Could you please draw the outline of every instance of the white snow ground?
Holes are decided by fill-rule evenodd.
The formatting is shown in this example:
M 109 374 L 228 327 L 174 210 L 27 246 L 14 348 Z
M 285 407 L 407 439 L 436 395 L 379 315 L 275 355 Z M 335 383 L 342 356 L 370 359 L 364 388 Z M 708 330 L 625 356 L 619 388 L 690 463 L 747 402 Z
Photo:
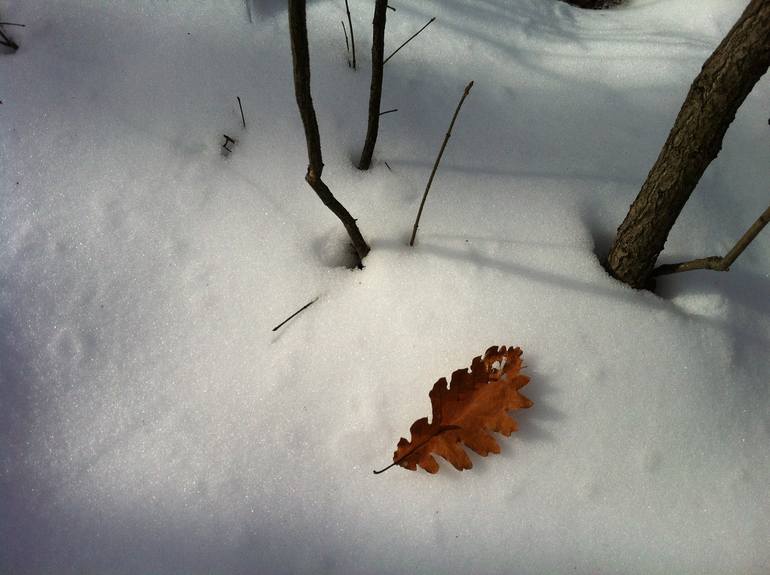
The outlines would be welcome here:
M 0 15 L 27 28 L 7 28 L 22 48 L 0 62 L 0 574 L 532 573 L 767 573 L 770 569 L 770 236 L 765 230 L 727 273 L 695 272 L 661 280 L 659 295 L 629 289 L 606 276 L 598 261 L 654 160 L 694 76 L 748 2 L 743 0 L 630 0 L 624 9 L 587 13 L 553 0 L 425 0 L 397 3 L 388 16 L 388 53 L 433 15 L 438 20 L 387 64 L 382 108 L 400 111 L 383 117 L 372 171 L 361 173 L 352 164 L 363 142 L 368 97 L 371 1 L 351 1 L 360 71 L 347 68 L 341 25 L 344 2 L 320 0 L 309 6 L 313 87 L 326 163 L 325 181 L 355 216 L 373 248 L 363 271 L 347 271 L 345 231 L 303 181 L 306 159 L 302 129 L 294 101 L 285 9 L 279 1 L 253 1 L 250 18 L 243 0 L 170 1 L 2 0 Z M 396 468 L 375 477 L 413 421 L 430 413 L 430 386 L 494 344 L 522 346 L 533 407 L 515 415 L 521 431 L 501 441 L 502 455 L 473 459 L 474 469 L 460 474 L 444 461 L 438 476 Z M 770 80 L 763 78 L 741 109 L 714 164 L 710 167 L 670 236 L 663 262 L 724 253 L 767 206 Z M 414 250 L 405 245 L 431 166 L 463 86 L 475 80 L 432 188 Z M 276 333 L 270 328 L 316 295 L 320 300 Z M 219 153 L 225 132 L 238 140 L 229 159 Z M 242 130 L 236 95 L 243 100 L 247 128 Z

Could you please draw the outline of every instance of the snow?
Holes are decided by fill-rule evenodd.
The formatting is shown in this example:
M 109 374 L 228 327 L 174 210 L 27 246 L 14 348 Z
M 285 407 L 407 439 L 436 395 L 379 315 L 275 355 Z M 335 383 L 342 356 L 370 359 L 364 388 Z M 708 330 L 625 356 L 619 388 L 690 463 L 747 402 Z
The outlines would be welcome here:
M 372 248 L 363 271 L 351 271 L 345 230 L 303 181 L 307 153 L 294 99 L 285 7 L 279 1 L 115 2 L 4 0 L 0 12 L 22 49 L 0 61 L 0 573 L 767 573 L 770 569 L 770 354 L 770 239 L 761 234 L 727 273 L 693 272 L 661 279 L 657 294 L 632 290 L 608 277 L 599 262 L 663 143 L 692 79 L 748 2 L 735 0 L 630 0 L 623 9 L 585 12 L 554 0 L 428 0 L 399 4 L 387 15 L 386 54 L 434 16 L 438 19 L 387 64 L 382 108 L 400 111 L 383 116 L 373 168 L 362 173 L 353 166 L 363 143 L 368 98 L 371 2 L 351 0 L 360 71 L 348 69 L 341 29 L 344 2 L 317 0 L 307 7 L 314 93 L 326 166 L 323 179 L 357 219 Z M 522 346 L 533 408 L 513 414 L 521 426 L 496 455 L 473 458 L 474 468 L 461 474 L 442 461 L 438 476 L 396 468 L 377 476 L 414 420 L 430 414 L 430 386 L 494 344 Z M 668 240 L 662 262 L 724 254 L 767 205 L 769 79 L 764 77 L 749 96 Z M 463 87 L 474 80 L 430 192 L 414 249 L 406 245 L 431 166 Z M 272 327 L 317 295 L 318 301 L 275 333 Z M 227 159 L 220 154 L 224 133 L 238 140 Z M 247 127 L 242 128 L 236 95 L 243 103 Z

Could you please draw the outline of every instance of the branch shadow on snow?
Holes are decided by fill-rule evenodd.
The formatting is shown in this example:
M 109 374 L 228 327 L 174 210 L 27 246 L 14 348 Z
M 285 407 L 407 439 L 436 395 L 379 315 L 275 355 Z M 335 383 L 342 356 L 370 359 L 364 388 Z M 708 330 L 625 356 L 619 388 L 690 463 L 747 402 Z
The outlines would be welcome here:
M 478 266 L 499 271 L 506 274 L 555 287 L 624 302 L 629 304 L 635 302 L 636 298 L 635 292 L 613 285 L 614 281 L 608 278 L 607 286 L 600 286 L 593 282 L 583 281 L 576 277 L 527 266 L 516 262 L 506 261 L 484 255 L 478 252 L 470 253 L 464 250 L 452 248 L 444 245 L 432 244 L 424 240 L 420 242 L 419 248 L 422 252 L 442 258 L 463 262 L 470 266 Z M 511 244 L 518 243 L 512 240 Z

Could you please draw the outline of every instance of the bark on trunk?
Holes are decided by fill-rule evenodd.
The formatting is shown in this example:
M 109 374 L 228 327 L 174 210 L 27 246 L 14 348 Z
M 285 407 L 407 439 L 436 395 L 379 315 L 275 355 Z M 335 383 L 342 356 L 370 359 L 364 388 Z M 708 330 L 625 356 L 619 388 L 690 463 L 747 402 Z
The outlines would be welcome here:
M 636 289 L 647 285 L 658 256 L 677 217 L 707 167 L 720 151 L 723 138 L 739 107 L 770 64 L 770 0 L 752 0 L 740 18 L 707 61 L 694 81 L 658 158 L 619 229 L 608 256 L 608 269 L 613 276 Z
M 295 92 L 297 103 L 305 131 L 309 162 L 305 179 L 326 206 L 341 220 L 349 235 L 359 259 L 359 267 L 363 266 L 361 261 L 366 256 L 370 249 L 359 230 L 356 221 L 338 200 L 333 195 L 322 179 L 323 164 L 319 131 L 311 95 L 309 53 L 306 22 L 306 0 L 289 0 L 288 7 L 293 64 Z
M 372 70 L 368 118 L 368 125 L 366 137 L 358 168 L 366 171 L 370 166 L 378 134 L 383 79 L 384 59 L 384 40 L 387 10 L 387 0 L 376 0 L 373 21 Z

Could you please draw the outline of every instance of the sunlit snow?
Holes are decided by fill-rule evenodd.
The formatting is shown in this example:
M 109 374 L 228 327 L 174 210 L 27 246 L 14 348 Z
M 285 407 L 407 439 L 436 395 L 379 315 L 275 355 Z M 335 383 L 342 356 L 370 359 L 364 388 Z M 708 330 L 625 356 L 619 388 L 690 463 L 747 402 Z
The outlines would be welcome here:
M 631 289 L 609 277 L 599 263 L 659 151 L 695 75 L 747 4 L 747 0 L 630 0 L 619 10 L 582 11 L 555 0 L 402 0 L 387 15 L 386 54 L 435 16 L 436 21 L 386 64 L 382 109 L 399 109 L 382 117 L 373 168 L 363 173 L 354 167 L 366 132 L 373 1 L 350 0 L 360 70 L 349 69 L 340 21 L 346 18 L 343 0 L 317 0 L 308 5 L 313 96 L 320 125 L 327 185 L 355 217 L 372 248 L 363 271 L 351 271 L 346 231 L 303 181 L 308 154 L 294 97 L 285 2 L 274 0 L 1 1 L 2 20 L 27 25 L 6 28 L 22 48 L 0 57 L 0 572 L 11 574 L 434 574 L 757 574 L 770 572 L 770 232 L 764 231 L 727 273 L 701 271 L 662 278 L 656 294 Z M 502 454 L 473 459 L 474 469 L 460 473 L 442 460 L 438 476 L 396 468 L 376 476 L 414 420 L 430 414 L 429 389 L 492 345 L 521 345 L 534 407 L 516 415 L 521 431 L 501 441 Z M 725 253 L 768 205 L 770 82 L 765 76 L 743 104 L 715 160 L 677 221 L 660 261 L 671 262 Z M 458 99 L 470 79 L 476 83 L 460 114 L 426 204 L 414 249 L 407 244 L 421 195 Z M 318 301 L 274 333 L 274 326 L 316 296 Z M 222 154 L 225 133 L 236 141 L 228 157 Z

